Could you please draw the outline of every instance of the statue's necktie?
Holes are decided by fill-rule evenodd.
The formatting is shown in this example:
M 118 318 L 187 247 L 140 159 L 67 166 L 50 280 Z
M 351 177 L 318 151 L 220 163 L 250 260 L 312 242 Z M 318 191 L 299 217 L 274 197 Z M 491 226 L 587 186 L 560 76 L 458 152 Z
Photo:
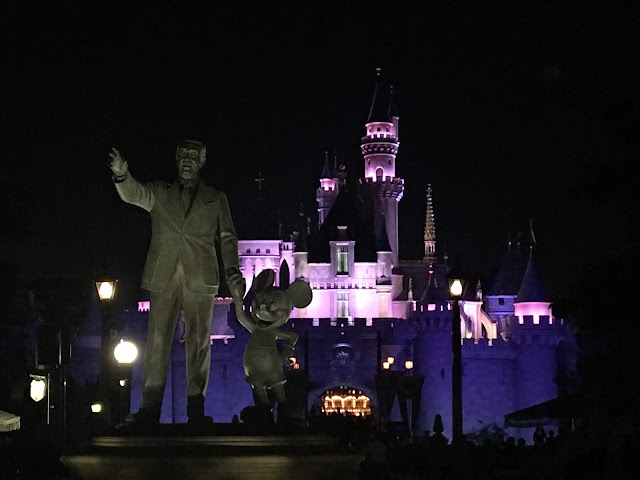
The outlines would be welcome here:
M 185 213 L 188 212 L 191 205 L 192 197 L 192 188 L 188 187 L 189 186 L 184 186 L 182 190 L 182 199 L 184 207 Z

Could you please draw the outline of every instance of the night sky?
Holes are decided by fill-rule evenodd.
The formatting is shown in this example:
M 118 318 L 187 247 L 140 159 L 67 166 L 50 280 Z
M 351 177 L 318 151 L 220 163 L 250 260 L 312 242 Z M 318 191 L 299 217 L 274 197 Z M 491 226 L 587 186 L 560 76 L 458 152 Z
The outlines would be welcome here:
M 506 247 L 508 234 L 522 232 L 527 243 L 529 218 L 533 218 L 539 263 L 555 297 L 564 294 L 585 264 L 602 262 L 632 247 L 631 223 L 637 214 L 637 181 L 630 171 L 640 157 L 638 12 L 611 5 L 597 11 L 583 2 L 571 8 L 531 3 L 532 9 L 506 10 L 495 5 L 467 9 L 400 1 L 376 8 L 323 3 L 315 10 L 292 3 L 284 10 L 275 1 L 253 9 L 247 3 L 204 10 L 196 6 L 137 8 L 113 2 L 102 8 L 89 5 L 28 6 L 12 1 L 2 16 L 2 117 L 3 161 L 2 178 L 2 262 L 14 265 L 23 278 L 89 277 L 104 262 L 120 279 L 125 304 L 135 301 L 150 233 L 147 213 L 118 199 L 106 164 L 111 146 L 120 149 L 137 179 L 174 179 L 176 142 L 185 138 L 199 138 L 209 146 L 203 178 L 227 192 L 234 215 L 241 215 L 256 195 L 255 177 L 260 170 L 265 179 L 265 195 L 280 208 L 286 231 L 291 231 L 299 203 L 312 213 L 325 150 L 337 150 L 352 180 L 363 175 L 360 143 L 374 88 L 376 67 L 381 67 L 384 80 L 393 83 L 400 120 L 400 144 L 396 174 L 405 179 L 405 195 L 400 204 L 400 237 L 402 258 L 421 258 L 426 185 L 433 185 L 438 247 L 446 243 L 450 257 L 458 257 L 467 271 L 490 280 Z

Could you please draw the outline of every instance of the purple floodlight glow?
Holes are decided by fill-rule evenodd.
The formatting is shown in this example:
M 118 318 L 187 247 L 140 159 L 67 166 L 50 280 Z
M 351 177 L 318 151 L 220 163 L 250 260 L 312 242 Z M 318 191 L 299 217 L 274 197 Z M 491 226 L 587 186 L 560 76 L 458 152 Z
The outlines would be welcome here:
M 148 312 L 150 308 L 150 302 L 148 301 L 139 301 L 138 304 L 138 312 Z
M 549 302 L 522 302 L 514 304 L 515 310 L 514 314 L 518 317 L 520 325 L 524 323 L 524 316 L 532 316 L 534 324 L 540 324 L 540 316 L 547 316 L 551 317 L 552 314 Z
M 427 310 L 430 311 L 435 311 L 436 309 L 436 304 L 428 304 Z

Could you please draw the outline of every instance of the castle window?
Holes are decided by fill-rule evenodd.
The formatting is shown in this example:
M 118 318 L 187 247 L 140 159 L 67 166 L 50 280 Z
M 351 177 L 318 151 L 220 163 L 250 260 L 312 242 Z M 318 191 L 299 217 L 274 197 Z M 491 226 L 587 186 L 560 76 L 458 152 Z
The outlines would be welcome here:
M 378 132 L 381 131 L 381 127 L 377 127 L 377 130 Z
M 348 292 L 339 292 L 337 295 L 337 317 L 340 318 L 349 317 L 349 296 Z
M 348 275 L 349 271 L 348 250 L 348 245 L 337 245 L 337 274 L 342 275 Z
M 382 181 L 383 173 L 383 169 L 380 167 L 379 166 L 376 170 L 376 177 L 377 181 Z
M 389 127 L 386 127 L 386 131 L 389 132 Z
M 260 249 L 256 249 L 256 253 L 261 253 L 261 250 Z
M 248 254 L 252 253 L 251 252 L 251 249 L 247 249 L 246 252 Z
M 504 305 L 505 301 L 504 303 L 504 298 L 499 298 L 498 301 L 499 305 Z
M 266 249 L 266 252 L 267 254 L 270 253 L 270 249 Z

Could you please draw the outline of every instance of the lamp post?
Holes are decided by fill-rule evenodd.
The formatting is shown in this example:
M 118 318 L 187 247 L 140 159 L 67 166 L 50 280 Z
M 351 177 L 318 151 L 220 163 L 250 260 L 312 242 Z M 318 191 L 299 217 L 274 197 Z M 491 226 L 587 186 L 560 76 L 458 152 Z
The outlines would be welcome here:
M 452 321 L 452 428 L 452 432 L 453 436 L 452 443 L 455 447 L 460 447 L 462 441 L 463 431 L 462 396 L 462 367 L 461 354 L 460 301 L 464 287 L 464 280 L 454 275 L 449 281 L 449 290 L 453 302 Z
M 113 351 L 114 356 L 118 364 L 119 376 L 119 405 L 118 420 L 122 422 L 128 413 L 127 400 L 130 396 L 131 368 L 138 355 L 138 349 L 134 343 L 120 339 L 120 341 L 115 347 Z
M 100 401 L 104 403 L 107 408 L 106 414 L 110 416 L 109 401 L 109 394 L 111 375 L 110 361 L 111 343 L 110 337 L 111 329 L 109 312 L 111 303 L 114 298 L 117 285 L 117 280 L 112 278 L 104 277 L 95 281 L 96 287 L 102 308 L 101 335 L 101 357 L 100 380 L 99 389 Z

